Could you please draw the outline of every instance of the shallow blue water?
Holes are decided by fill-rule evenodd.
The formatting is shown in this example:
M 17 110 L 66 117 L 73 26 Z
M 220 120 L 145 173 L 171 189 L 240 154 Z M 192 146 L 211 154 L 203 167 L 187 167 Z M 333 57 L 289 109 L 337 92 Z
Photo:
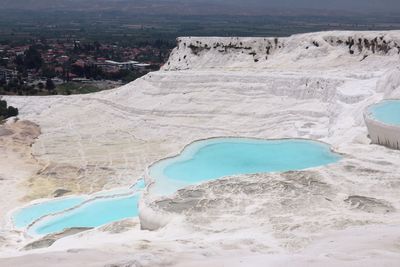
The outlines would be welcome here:
M 143 178 L 139 180 L 138 179 L 137 183 L 132 186 L 132 189 L 136 190 L 140 190 L 145 189 L 146 185 L 144 180 Z
M 21 209 L 17 211 L 13 214 L 13 220 L 16 227 L 21 228 L 26 227 L 39 218 L 52 213 L 56 213 L 73 207 L 83 202 L 86 199 L 83 197 L 70 197 L 72 198 L 67 198 L 52 200 L 41 203 L 31 205 Z
M 97 227 L 112 222 L 118 221 L 126 218 L 135 217 L 138 215 L 138 210 L 137 206 L 138 200 L 138 194 L 135 195 L 93 200 L 75 209 L 68 211 L 60 216 L 49 218 L 37 223 L 31 230 L 35 233 L 40 234 L 46 234 L 59 232 L 67 228 L 76 227 Z
M 161 161 L 150 167 L 150 175 L 156 182 L 151 188 L 155 193 L 165 195 L 173 193 L 177 190 L 187 186 L 231 175 L 298 170 L 324 165 L 338 161 L 341 157 L 330 150 L 329 146 L 322 143 L 306 140 L 295 139 L 279 140 L 266 140 L 235 138 L 216 138 L 208 140 L 196 142 L 188 146 L 179 156 Z M 120 197 L 110 197 L 111 191 L 97 196 L 109 196 L 105 198 L 101 198 L 90 201 L 81 206 L 56 216 L 44 218 L 31 227 L 29 231 L 38 234 L 47 234 L 61 231 L 67 228 L 76 227 L 95 227 L 138 215 L 138 205 L 139 194 Z M 58 202 L 54 200 L 22 209 L 14 218 L 17 226 L 26 226 L 39 217 L 68 209 L 82 203 L 84 198 L 72 198 Z M 144 181 L 140 181 L 131 187 L 132 193 L 140 191 L 145 186 Z
M 197 142 L 187 147 L 179 156 L 161 161 L 157 163 L 150 168 L 150 175 L 156 182 L 152 189 L 156 194 L 170 194 L 185 186 L 232 175 L 272 172 L 280 172 L 292 170 L 300 170 L 308 168 L 320 166 L 336 162 L 340 159 L 339 155 L 332 152 L 328 145 L 313 141 L 298 139 L 272 140 L 264 140 L 233 138 L 219 138 Z
M 27 227 L 41 217 L 61 212 L 65 212 L 58 215 L 44 218 L 29 229 L 29 232 L 39 234 L 46 234 L 61 231 L 65 228 L 76 227 L 94 227 L 98 226 L 130 217 L 137 217 L 137 211 L 138 196 L 132 194 L 137 193 L 143 189 L 145 185 L 143 180 L 139 180 L 131 189 L 119 189 L 111 191 L 100 192 L 91 196 L 73 197 L 46 201 L 38 204 L 31 205 L 16 211 L 12 216 L 13 221 L 15 226 L 19 228 Z M 112 197 L 117 194 L 125 194 L 121 197 Z M 83 203 L 91 198 L 91 201 L 84 204 Z
M 379 103 L 370 107 L 369 110 L 373 117 L 377 120 L 382 122 L 386 124 L 396 125 L 400 125 L 400 100 L 387 100 Z

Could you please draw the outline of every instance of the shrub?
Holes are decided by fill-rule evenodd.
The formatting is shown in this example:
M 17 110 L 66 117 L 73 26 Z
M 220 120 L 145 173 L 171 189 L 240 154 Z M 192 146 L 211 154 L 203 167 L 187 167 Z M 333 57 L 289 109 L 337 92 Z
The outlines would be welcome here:
M 7 117 L 12 117 L 17 116 L 19 112 L 18 109 L 12 106 L 9 106 L 7 110 Z
M 0 118 L 3 119 L 8 119 L 6 118 L 17 116 L 19 112 L 18 113 L 18 109 L 12 106 L 8 106 L 7 108 L 7 102 L 4 100 L 0 100 Z

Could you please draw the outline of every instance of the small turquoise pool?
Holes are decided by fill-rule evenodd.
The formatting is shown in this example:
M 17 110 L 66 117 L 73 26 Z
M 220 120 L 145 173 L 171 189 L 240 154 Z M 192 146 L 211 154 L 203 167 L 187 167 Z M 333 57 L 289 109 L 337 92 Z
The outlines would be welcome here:
M 293 170 L 298 170 L 325 165 L 336 162 L 341 158 L 338 154 L 332 152 L 329 146 L 322 143 L 309 140 L 298 139 L 266 140 L 238 138 L 216 138 L 197 142 L 186 147 L 180 155 L 173 158 L 166 159 L 159 162 L 150 167 L 149 174 L 156 182 L 151 189 L 155 194 L 170 194 L 183 187 L 227 176 L 271 172 L 281 172 Z
M 138 216 L 138 201 L 140 193 L 145 187 L 143 179 L 142 179 L 129 188 L 117 189 L 110 191 L 105 191 L 94 194 L 90 196 L 80 196 L 63 198 L 50 200 L 24 207 L 16 211 L 12 215 L 12 220 L 16 228 L 28 228 L 30 233 L 42 235 L 61 231 L 67 228 L 78 227 L 95 227 L 112 222 Z
M 122 220 L 127 218 L 136 217 L 138 214 L 138 194 L 129 196 L 101 198 L 90 201 L 74 209 L 67 211 L 62 214 L 46 218 L 36 223 L 30 230 L 31 232 L 42 235 L 52 233 L 59 232 L 65 229 L 75 227 L 96 227 L 113 222 Z
M 13 214 L 13 219 L 14 225 L 18 228 L 24 228 L 26 227 L 38 219 L 48 214 L 57 213 L 62 211 L 73 207 L 82 203 L 86 199 L 83 197 L 71 197 L 67 198 L 51 200 L 36 204 L 31 205 L 18 210 Z
M 373 105 L 369 108 L 369 112 L 372 116 L 375 119 L 386 124 L 395 125 L 400 125 L 400 100 L 386 100 L 374 105 Z

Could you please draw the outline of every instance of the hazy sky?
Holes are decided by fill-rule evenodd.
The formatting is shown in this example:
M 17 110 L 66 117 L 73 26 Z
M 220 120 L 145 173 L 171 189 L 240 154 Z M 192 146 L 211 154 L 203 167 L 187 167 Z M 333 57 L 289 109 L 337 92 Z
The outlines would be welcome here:
M 263 12 L 271 8 L 306 9 L 344 10 L 349 12 L 366 11 L 371 12 L 371 11 L 400 13 L 400 0 L 0 0 L 0 8 L 34 8 L 59 7 L 68 8 L 72 7 L 81 8 L 89 8 L 94 6 L 103 7 L 111 6 L 117 9 L 122 9 L 127 6 L 135 7 L 136 6 L 142 6 L 162 4 L 164 7 L 173 6 L 189 6 L 194 9 L 205 9 L 214 6 L 224 7 L 228 9 L 234 8 L 246 10 L 255 10 L 259 12 Z
M 248 3 L 260 5 L 261 7 L 268 6 L 278 7 L 299 8 L 327 9 L 335 9 L 348 10 L 348 11 L 360 9 L 366 11 L 366 10 L 371 11 L 385 10 L 388 11 L 400 11 L 400 0 L 249 0 L 245 1 L 241 0 L 215 0 L 227 3 Z

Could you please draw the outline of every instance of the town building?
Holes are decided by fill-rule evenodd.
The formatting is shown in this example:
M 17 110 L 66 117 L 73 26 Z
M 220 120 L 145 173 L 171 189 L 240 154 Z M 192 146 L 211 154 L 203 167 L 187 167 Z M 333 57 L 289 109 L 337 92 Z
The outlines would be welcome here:
M 10 82 L 12 79 L 17 77 L 17 75 L 16 71 L 10 70 L 5 68 L 1 68 L 0 66 L 0 81 L 6 81 L 6 83 Z

